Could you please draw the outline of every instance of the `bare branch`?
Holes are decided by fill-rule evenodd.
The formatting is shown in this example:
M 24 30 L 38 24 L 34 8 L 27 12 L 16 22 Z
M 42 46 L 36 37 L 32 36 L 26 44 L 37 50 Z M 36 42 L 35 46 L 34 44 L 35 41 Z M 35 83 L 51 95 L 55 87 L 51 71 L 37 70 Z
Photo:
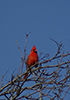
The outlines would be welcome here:
M 12 73 L 12 76 L 11 81 L 7 83 L 7 84 L 3 86 L 3 79 L 5 75 L 7 72 L 3 75 L 1 81 L 0 96 L 4 96 L 6 99 L 11 100 L 16 100 L 14 99 L 18 100 L 26 98 L 24 99 L 28 100 L 26 99 L 33 100 L 42 100 L 44 98 L 49 98 L 51 100 L 57 99 L 58 100 L 63 100 L 68 93 L 70 89 L 70 68 L 69 70 L 70 64 L 70 60 L 68 60 L 68 58 L 70 55 L 70 53 L 68 52 L 66 53 L 62 52 L 61 54 L 61 50 L 63 45 L 62 43 L 58 44 L 55 40 L 51 39 L 52 40 L 58 45 L 58 47 L 57 51 L 53 57 L 51 58 L 46 56 L 48 55 L 46 53 L 42 58 L 40 55 L 41 59 L 40 57 L 40 62 L 35 63 L 34 65 L 30 66 L 30 70 L 29 68 L 25 73 L 22 74 L 22 70 L 23 70 L 24 63 L 26 64 L 25 58 L 26 56 L 26 48 L 28 36 L 31 33 L 27 33 L 29 34 L 26 34 L 26 39 L 24 49 L 24 57 L 23 55 L 18 44 L 18 41 L 17 44 L 18 48 L 22 56 L 21 62 L 19 68 L 18 73 L 15 77 Z M 26 74 L 29 73 L 27 77 L 23 80 L 24 75 Z M 36 69 L 35 65 L 38 64 L 38 66 Z M 21 68 L 21 72 L 19 75 L 20 67 Z M 57 58 L 59 58 L 59 62 L 57 62 Z M 52 61 L 53 63 L 53 64 L 51 63 Z M 31 73 L 30 71 L 31 68 Z M 65 90 L 66 88 L 66 92 Z M 62 94 L 64 95 L 61 95 Z

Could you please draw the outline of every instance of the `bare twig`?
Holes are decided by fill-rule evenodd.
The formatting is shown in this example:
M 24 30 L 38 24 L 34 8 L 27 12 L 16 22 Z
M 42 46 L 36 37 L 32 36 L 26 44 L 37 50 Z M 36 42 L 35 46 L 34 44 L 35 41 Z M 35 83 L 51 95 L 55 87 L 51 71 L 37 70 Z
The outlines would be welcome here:
M 5 98 L 9 100 L 12 99 L 10 100 L 15 100 L 15 99 L 17 100 L 22 99 L 26 98 L 24 99 L 35 100 L 40 100 L 38 99 L 42 100 L 45 96 L 45 98 L 49 98 L 51 100 L 57 99 L 58 100 L 63 100 L 68 92 L 69 92 L 70 86 L 70 68 L 69 70 L 70 64 L 70 60 L 67 60 L 65 59 L 65 62 L 63 58 L 67 58 L 69 55 L 70 57 L 70 53 L 68 52 L 65 54 L 60 52 L 62 47 L 62 43 L 58 44 L 55 40 L 52 39 L 58 46 L 57 52 L 55 54 L 52 58 L 47 59 L 46 55 L 45 55 L 41 58 L 40 58 L 40 62 L 35 63 L 34 65 L 30 66 L 32 74 L 31 72 L 30 74 L 30 70 L 29 69 L 24 73 L 23 74 L 19 75 L 19 71 L 18 73 L 13 79 L 13 74 L 12 77 L 11 81 L 7 83 L 7 84 L 3 86 L 3 79 L 5 75 L 2 76 L 1 87 L 0 92 L 0 96 L 4 96 Z M 24 63 L 26 64 L 25 58 L 26 56 L 26 48 L 28 35 L 31 33 L 27 34 L 26 33 L 26 38 L 24 50 L 24 57 L 19 47 L 18 42 L 17 44 L 20 52 L 23 58 L 22 58 L 21 62 L 20 67 L 22 66 L 21 73 L 22 73 L 22 71 Z M 27 73 L 29 73 L 27 77 L 23 80 L 23 76 Z M 64 92 L 65 88 L 68 90 L 66 91 L 63 97 L 62 96 L 61 94 Z M 61 59 L 60 60 L 59 63 L 55 63 L 57 62 L 57 58 Z M 52 66 L 51 62 L 54 61 L 54 63 Z M 38 64 L 38 66 L 36 69 L 35 65 Z M 42 60 L 44 59 L 44 61 L 41 61 Z M 34 75 L 31 75 L 33 74 L 34 72 Z M 45 64 L 46 63 L 48 64 Z M 20 72 L 20 69 L 19 70 Z
M 8 73 L 9 70 L 7 70 L 5 74 L 2 76 L 1 81 L 1 89 L 3 86 L 3 80 L 4 76 Z
M 21 75 L 22 73 L 24 64 L 26 55 L 26 49 L 27 41 L 28 37 L 31 32 L 30 31 L 27 35 L 26 33 L 26 37 L 24 49 L 24 56 L 22 65 L 21 70 Z

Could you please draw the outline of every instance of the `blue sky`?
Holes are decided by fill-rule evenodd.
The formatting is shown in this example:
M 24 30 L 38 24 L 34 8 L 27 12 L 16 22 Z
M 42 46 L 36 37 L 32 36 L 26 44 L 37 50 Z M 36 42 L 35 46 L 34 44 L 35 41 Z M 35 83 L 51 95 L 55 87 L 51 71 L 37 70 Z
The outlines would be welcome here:
M 9 70 L 9 71 L 6 75 L 4 79 L 10 79 L 11 73 L 16 69 L 18 70 L 20 63 L 21 59 L 21 55 L 17 47 L 16 40 L 17 40 L 20 46 L 22 52 L 24 52 L 25 37 L 25 33 L 29 33 L 31 31 L 33 32 L 29 35 L 27 45 L 27 55 L 29 54 L 32 47 L 35 44 L 38 50 L 38 55 L 39 53 L 40 52 L 49 53 L 51 58 L 54 54 L 55 54 L 57 49 L 57 45 L 52 41 L 49 39 L 50 37 L 57 41 L 59 44 L 62 39 L 64 46 L 63 50 L 66 54 L 66 51 L 70 51 L 70 15 L 70 0 L 0 0 L 0 79 L 1 81 L 1 76 L 4 75 L 7 70 Z M 70 97 L 69 95 L 66 97 Z

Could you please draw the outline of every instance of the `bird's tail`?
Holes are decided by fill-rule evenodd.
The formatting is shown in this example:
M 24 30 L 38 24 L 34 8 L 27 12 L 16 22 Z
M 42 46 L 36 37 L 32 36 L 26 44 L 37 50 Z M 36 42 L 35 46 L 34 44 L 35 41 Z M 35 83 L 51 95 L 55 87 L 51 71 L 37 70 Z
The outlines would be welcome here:
M 23 78 L 23 80 L 27 78 L 28 74 L 29 73 L 26 73 Z M 26 67 L 28 71 L 29 68 Z
M 23 78 L 23 80 L 27 78 L 28 74 L 27 72 Z

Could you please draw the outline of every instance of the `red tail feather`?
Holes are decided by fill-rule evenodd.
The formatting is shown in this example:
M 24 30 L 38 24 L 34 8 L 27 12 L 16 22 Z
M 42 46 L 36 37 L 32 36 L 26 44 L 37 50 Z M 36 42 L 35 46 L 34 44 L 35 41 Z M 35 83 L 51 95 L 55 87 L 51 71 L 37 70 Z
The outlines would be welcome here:
M 27 78 L 28 74 L 29 73 L 25 74 L 25 77 L 24 75 L 23 80 Z

